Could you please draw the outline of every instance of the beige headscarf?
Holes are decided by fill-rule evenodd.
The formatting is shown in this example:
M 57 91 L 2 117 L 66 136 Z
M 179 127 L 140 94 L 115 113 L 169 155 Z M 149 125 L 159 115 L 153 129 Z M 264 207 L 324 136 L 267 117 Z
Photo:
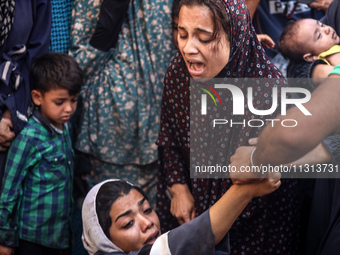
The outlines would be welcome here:
M 96 211 L 96 200 L 97 194 L 101 186 L 107 182 L 111 182 L 120 181 L 119 179 L 110 179 L 102 182 L 94 186 L 88 193 L 83 203 L 82 211 L 83 231 L 82 240 L 84 246 L 90 255 L 92 255 L 99 251 L 106 253 L 118 251 L 123 252 L 122 250 L 109 240 L 103 231 L 99 223 L 98 217 Z M 131 183 L 128 184 L 132 185 Z

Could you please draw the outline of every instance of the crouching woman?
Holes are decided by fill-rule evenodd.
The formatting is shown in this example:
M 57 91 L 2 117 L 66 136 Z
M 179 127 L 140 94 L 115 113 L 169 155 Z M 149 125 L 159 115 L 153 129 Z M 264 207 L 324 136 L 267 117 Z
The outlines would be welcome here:
M 193 254 L 197 255 L 216 254 L 229 255 L 229 240 L 228 231 L 235 220 L 252 198 L 268 194 L 279 188 L 281 182 L 279 173 L 274 173 L 260 182 L 240 185 L 234 185 L 208 210 L 198 217 L 164 234 L 161 234 L 159 218 L 150 205 L 147 198 L 139 187 L 135 186 L 128 182 L 116 179 L 112 179 L 101 182 L 92 188 L 85 198 L 82 211 L 83 225 L 83 245 L 91 255 L 106 255 L 110 254 L 119 255 L 141 255 L 145 254 L 158 255 L 174 255 Z

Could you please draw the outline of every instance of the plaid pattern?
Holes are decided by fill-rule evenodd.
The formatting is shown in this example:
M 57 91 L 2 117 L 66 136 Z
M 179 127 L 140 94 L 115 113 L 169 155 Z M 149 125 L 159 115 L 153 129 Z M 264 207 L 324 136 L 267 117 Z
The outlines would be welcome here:
M 19 134 L 13 142 L 9 152 L 6 166 L 4 184 L 1 194 L 0 205 L 0 243 L 15 246 L 18 244 L 18 238 L 53 248 L 68 248 L 70 239 L 69 221 L 71 212 L 72 195 L 73 163 L 73 154 L 70 136 L 65 126 L 61 135 L 57 133 L 53 134 L 39 123 L 35 117 L 31 117 L 25 127 Z

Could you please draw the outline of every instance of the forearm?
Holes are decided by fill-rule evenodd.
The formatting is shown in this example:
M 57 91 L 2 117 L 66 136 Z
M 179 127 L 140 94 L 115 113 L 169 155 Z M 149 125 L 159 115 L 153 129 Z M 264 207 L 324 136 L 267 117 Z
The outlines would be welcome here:
M 271 164 L 275 165 L 282 164 L 294 161 L 301 157 L 314 148 L 327 136 L 336 130 L 340 125 L 340 118 L 337 117 L 340 111 L 340 106 L 339 102 L 340 92 L 339 79 L 328 79 L 315 90 L 310 101 L 303 105 L 313 116 L 306 116 L 296 107 L 289 110 L 286 116 L 279 117 L 280 121 L 284 119 L 294 119 L 299 123 L 294 127 L 285 127 L 281 125 L 267 126 L 261 135 L 253 159 L 254 164 L 258 165 L 265 164 Z
M 290 164 L 297 165 L 304 165 L 306 164 L 311 165 L 320 164 L 324 163 L 329 162 L 332 160 L 332 156 L 330 154 L 323 145 L 321 142 L 319 145 L 318 145 L 312 150 L 306 154 L 302 157 L 295 161 L 290 163 Z
M 229 230 L 234 222 L 238 217 L 250 201 L 252 197 L 251 193 L 242 185 L 232 185 L 228 190 L 210 209 L 210 219 L 213 232 L 215 236 L 215 246 L 219 243 Z

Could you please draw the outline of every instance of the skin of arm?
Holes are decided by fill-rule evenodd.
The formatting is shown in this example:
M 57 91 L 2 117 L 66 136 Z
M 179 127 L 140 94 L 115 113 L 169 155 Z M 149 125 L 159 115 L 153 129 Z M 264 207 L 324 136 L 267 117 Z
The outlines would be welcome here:
M 331 161 L 331 156 L 325 148 L 321 142 L 312 150 L 293 162 L 288 163 L 287 165 L 300 165 L 309 164 L 309 165 L 325 163 Z M 238 170 L 243 166 L 250 166 L 251 164 L 250 160 L 251 154 L 257 144 L 258 138 L 253 138 L 248 141 L 251 146 L 242 146 L 237 149 L 235 153 L 231 158 L 231 162 L 230 165 L 231 167 L 235 166 Z M 253 173 L 250 177 L 250 173 L 235 172 L 231 172 L 230 177 L 234 184 L 240 184 L 256 182 L 260 181 L 265 177 L 259 174 Z
M 229 230 L 232 225 L 237 218 L 242 212 L 252 198 L 265 195 L 270 193 L 278 189 L 281 184 L 280 177 L 281 177 L 280 173 L 269 173 L 272 175 L 262 181 L 263 182 L 256 183 L 237 185 L 232 185 L 228 190 L 210 209 L 210 218 L 212 230 L 215 236 L 215 245 L 217 245 L 223 238 Z
M 340 118 L 337 117 L 340 111 L 340 90 L 339 81 L 340 76 L 333 74 L 313 92 L 310 101 L 303 105 L 313 116 L 305 116 L 296 106 L 287 111 L 287 116 L 280 116 L 279 119 L 295 119 L 298 123 L 297 127 L 289 128 L 284 127 L 281 125 L 269 126 L 265 128 L 261 135 L 255 152 L 253 156 L 253 161 L 254 165 L 267 164 L 277 165 L 295 161 L 317 146 L 323 139 L 337 130 L 340 126 Z
M 173 216 L 176 217 L 180 225 L 182 225 L 182 224 L 190 221 L 196 217 L 196 214 L 194 206 L 194 199 L 191 193 L 187 184 L 184 184 L 176 183 L 171 186 L 172 197 L 173 195 L 171 202 L 171 207 L 170 211 Z

